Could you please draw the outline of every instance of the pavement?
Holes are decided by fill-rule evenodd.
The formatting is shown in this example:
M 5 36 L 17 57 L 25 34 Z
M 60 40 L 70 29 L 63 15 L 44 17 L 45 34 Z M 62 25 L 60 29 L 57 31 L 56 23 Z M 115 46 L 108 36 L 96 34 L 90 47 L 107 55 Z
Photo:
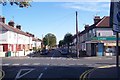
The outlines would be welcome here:
M 110 65 L 112 66 L 108 65 L 110 66 L 104 66 L 92 69 L 86 71 L 80 76 L 80 80 L 120 80 L 120 69 L 119 67 L 119 72 L 117 69 L 115 65 Z

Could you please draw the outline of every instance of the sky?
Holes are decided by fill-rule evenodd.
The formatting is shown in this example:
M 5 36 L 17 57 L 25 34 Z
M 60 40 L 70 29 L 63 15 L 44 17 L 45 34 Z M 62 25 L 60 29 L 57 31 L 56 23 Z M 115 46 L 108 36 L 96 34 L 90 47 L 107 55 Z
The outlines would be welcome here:
M 76 33 L 75 30 L 75 12 L 78 11 L 78 27 L 79 31 L 83 31 L 84 29 L 84 25 L 87 24 L 92 25 L 93 23 L 93 19 L 96 15 L 101 17 L 101 18 L 105 16 L 109 16 L 110 4 L 109 2 L 31 2 L 31 7 L 25 8 L 20 8 L 17 6 L 16 5 L 12 6 L 9 4 L 8 4 L 5 6 L 1 6 L 0 11 L 0 15 L 5 17 L 6 19 L 6 25 L 10 20 L 14 20 L 14 21 L 16 25 L 19 24 L 21 25 L 23 31 L 32 33 L 33 34 L 37 37 L 42 38 L 42 36 L 44 37 L 47 33 L 51 33 L 55 35 L 57 38 L 57 43 L 65 37 L 63 36 L 67 33 L 72 33 L 73 35 Z

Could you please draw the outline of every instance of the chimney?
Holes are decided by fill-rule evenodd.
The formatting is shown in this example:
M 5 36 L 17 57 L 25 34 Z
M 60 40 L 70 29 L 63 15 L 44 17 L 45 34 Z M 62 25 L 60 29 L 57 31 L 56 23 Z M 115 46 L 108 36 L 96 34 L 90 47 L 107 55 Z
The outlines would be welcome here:
M 98 22 L 99 20 L 100 22 L 100 16 L 95 16 L 94 19 L 94 24 Z
M 84 29 L 85 27 L 85 29 L 89 28 L 89 25 L 85 25 Z
M 5 18 L 0 16 L 0 22 L 6 23 L 5 22 Z
M 33 33 L 32 36 L 33 37 L 35 37 Z
M 12 20 L 9 22 L 8 21 L 8 25 L 14 27 L 14 23 L 15 24 Z
M 17 25 L 16 28 L 20 30 L 21 30 L 21 25 Z

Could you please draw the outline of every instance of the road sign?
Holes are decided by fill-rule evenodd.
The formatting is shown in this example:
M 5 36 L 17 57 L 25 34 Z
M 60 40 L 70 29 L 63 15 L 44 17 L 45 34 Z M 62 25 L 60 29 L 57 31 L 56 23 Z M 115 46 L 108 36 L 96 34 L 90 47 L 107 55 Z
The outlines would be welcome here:
M 120 34 L 120 0 L 117 1 L 119 2 L 111 2 L 111 6 L 110 15 L 110 26 L 113 26 L 113 31 L 115 32 L 119 32 Z

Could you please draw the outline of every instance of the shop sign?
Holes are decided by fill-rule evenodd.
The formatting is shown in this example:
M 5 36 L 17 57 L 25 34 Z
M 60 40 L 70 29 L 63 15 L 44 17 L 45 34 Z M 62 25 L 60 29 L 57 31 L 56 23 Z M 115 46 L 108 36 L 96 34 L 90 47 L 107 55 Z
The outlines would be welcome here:
M 116 38 L 114 37 L 93 37 L 92 40 L 116 40 Z M 120 38 L 119 39 L 120 41 Z
M 116 43 L 104 43 L 104 46 L 116 46 Z M 119 45 L 120 47 L 120 42 Z

